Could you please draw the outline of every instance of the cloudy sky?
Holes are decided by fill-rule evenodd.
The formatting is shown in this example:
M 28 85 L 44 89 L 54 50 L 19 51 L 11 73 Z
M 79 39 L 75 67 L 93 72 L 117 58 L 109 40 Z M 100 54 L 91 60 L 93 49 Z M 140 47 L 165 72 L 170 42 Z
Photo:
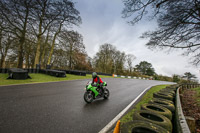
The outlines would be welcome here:
M 135 65 L 142 61 L 146 61 L 152 64 L 156 71 L 156 73 L 168 76 L 172 76 L 174 74 L 182 75 L 186 72 L 190 72 L 198 77 L 200 81 L 200 74 L 198 68 L 188 63 L 190 58 L 186 56 L 182 56 L 182 50 L 175 50 L 172 52 L 156 50 L 152 51 L 145 46 L 145 43 L 149 40 L 140 39 L 141 34 L 146 31 L 153 30 L 156 28 L 156 21 L 150 21 L 147 19 L 145 19 L 133 26 L 132 26 L 127 23 L 128 19 L 123 19 L 121 13 L 123 9 L 124 5 L 123 6 L 122 0 L 73 0 L 76 2 L 75 7 L 80 11 L 80 15 L 82 19 L 82 23 L 80 27 L 76 28 L 83 36 L 85 47 L 86 45 L 86 50 L 89 56 L 93 57 L 98 50 L 99 46 L 105 43 L 113 44 L 118 50 L 126 52 L 128 54 L 134 54 L 137 58 L 133 65 Z

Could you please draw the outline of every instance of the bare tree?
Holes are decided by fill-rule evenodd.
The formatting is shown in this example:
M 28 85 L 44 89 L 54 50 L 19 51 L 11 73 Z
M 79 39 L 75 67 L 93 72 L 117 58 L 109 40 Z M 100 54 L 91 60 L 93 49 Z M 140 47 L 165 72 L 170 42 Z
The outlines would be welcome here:
M 5 33 L 6 37 L 5 35 L 3 39 L 2 37 L 2 40 L 0 36 L 0 47 L 1 59 L 1 64 L 0 62 L 1 66 L 0 67 L 2 68 L 6 68 L 6 62 L 5 61 L 7 60 L 5 60 L 7 56 L 9 49 L 11 49 L 11 48 L 13 44 L 14 40 L 10 35 Z M 1 32 L 0 35 L 1 36 Z
M 41 61 L 41 67 L 44 68 L 45 68 L 45 56 L 47 53 L 47 49 L 50 44 L 50 39 L 48 38 L 52 37 L 50 35 L 50 30 L 51 26 L 50 25 L 47 31 L 47 33 L 45 39 L 45 43 L 44 41 L 42 50 Z
M 127 62 L 130 74 L 132 72 L 133 66 L 132 67 L 133 63 L 132 65 L 133 61 L 137 58 L 132 54 L 128 54 L 126 57 Z
M 108 73 L 122 74 L 124 72 L 126 59 L 126 55 L 125 53 L 118 50 L 117 50 L 115 46 L 106 43 L 106 44 L 101 45 L 98 52 L 96 54 L 93 60 L 95 69 L 96 71 Z
M 45 33 L 48 28 L 53 22 L 53 21 L 57 19 L 57 18 L 60 14 L 60 12 L 57 12 L 53 6 L 54 6 L 54 2 L 50 0 L 36 0 L 35 3 L 35 9 L 33 13 L 33 18 L 34 20 L 32 24 L 32 28 L 34 32 L 37 37 L 37 45 L 34 64 L 33 68 L 34 67 L 35 68 L 37 63 L 38 65 L 40 61 L 41 41 L 42 35 Z
M 169 49 L 174 48 L 183 49 L 185 53 L 183 54 L 191 54 L 194 58 L 193 63 L 197 66 L 200 62 L 200 52 L 199 54 L 200 46 L 199 40 L 200 36 L 200 0 L 124 0 L 125 7 L 122 13 L 124 18 L 131 18 L 131 21 L 128 21 L 132 24 L 139 22 L 142 18 L 150 12 L 151 19 L 156 18 L 158 23 L 158 27 L 155 31 L 147 32 L 143 34 L 142 38 L 150 38 L 149 42 L 146 45 L 150 48 L 155 48 L 157 47 L 162 49 L 169 48 Z
M 0 9 L 1 7 L 0 14 L 0 19 L 2 19 L 6 24 L 4 28 L 6 27 L 6 31 L 10 33 L 10 34 L 14 34 L 19 41 L 18 42 L 18 63 L 17 67 L 22 68 L 23 64 L 24 43 L 25 41 L 27 30 L 27 26 L 28 24 L 30 11 L 32 7 L 32 0 L 1 0 L 0 3 Z
M 63 50 L 64 48 L 66 52 L 67 52 L 69 64 L 68 63 L 69 69 L 73 69 L 74 68 L 77 51 L 79 53 L 85 53 L 85 47 L 83 43 L 83 39 L 82 35 L 75 31 L 67 31 L 65 30 L 64 32 L 63 30 L 59 36 L 59 42 L 62 46 Z
M 115 48 L 113 45 L 106 43 L 102 45 L 101 45 L 98 52 L 96 54 L 95 59 L 94 57 L 95 61 L 95 65 L 97 70 L 105 73 L 111 73 L 112 68 L 113 64 L 113 55 L 116 50 L 116 46 Z
M 34 19 L 35 23 L 32 24 L 32 28 L 34 32 L 37 37 L 37 47 L 35 57 L 34 67 L 35 67 L 37 66 L 35 65 L 40 63 L 40 59 L 41 53 L 40 55 L 41 49 L 41 39 L 42 35 L 44 35 L 49 27 L 50 26 L 52 26 L 52 33 L 54 34 L 53 37 L 51 49 L 48 61 L 48 65 L 50 63 L 54 48 L 56 39 L 62 28 L 64 26 L 66 27 L 74 24 L 78 25 L 81 21 L 79 14 L 79 13 L 74 7 L 74 3 L 69 0 L 65 0 L 61 1 L 57 0 L 36 0 L 35 3 L 36 7 L 34 13 Z
M 79 25 L 81 23 L 81 19 L 79 15 L 79 12 L 74 8 L 74 4 L 72 2 L 68 1 L 64 1 L 62 2 L 57 2 L 55 7 L 60 13 L 59 17 L 57 19 L 53 24 L 54 25 L 53 30 L 54 28 L 54 34 L 51 48 L 47 64 L 50 64 L 51 62 L 51 60 L 53 52 L 55 46 L 55 42 L 57 37 L 64 28 L 66 29 L 66 26 L 77 25 Z

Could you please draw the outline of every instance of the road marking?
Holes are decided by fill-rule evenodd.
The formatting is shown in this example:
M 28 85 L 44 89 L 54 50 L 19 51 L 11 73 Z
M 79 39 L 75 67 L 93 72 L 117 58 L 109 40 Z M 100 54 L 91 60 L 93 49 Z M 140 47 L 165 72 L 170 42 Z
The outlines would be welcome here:
M 140 93 L 141 94 L 137 96 L 128 106 L 124 109 L 111 121 L 100 131 L 98 132 L 101 133 L 105 133 L 109 131 L 120 118 L 125 114 L 136 101 L 148 90 L 153 86 L 148 86 L 150 87 L 147 87 L 144 91 Z

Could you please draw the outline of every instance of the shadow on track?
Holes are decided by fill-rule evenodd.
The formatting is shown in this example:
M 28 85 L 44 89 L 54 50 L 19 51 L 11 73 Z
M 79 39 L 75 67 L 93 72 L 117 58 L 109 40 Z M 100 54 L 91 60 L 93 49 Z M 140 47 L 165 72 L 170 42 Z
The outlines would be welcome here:
M 92 101 L 94 102 L 87 104 L 89 103 L 85 103 L 84 108 L 88 108 L 101 107 L 106 105 L 109 101 L 109 99 L 106 99 L 106 100 L 102 98 L 103 99 L 99 99 Z

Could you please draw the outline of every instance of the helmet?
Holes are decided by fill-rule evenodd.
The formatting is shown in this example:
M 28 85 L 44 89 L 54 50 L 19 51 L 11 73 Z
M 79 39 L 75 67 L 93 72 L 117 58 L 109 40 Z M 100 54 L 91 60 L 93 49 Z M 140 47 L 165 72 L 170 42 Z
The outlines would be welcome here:
M 92 73 L 92 78 L 96 78 L 97 77 L 97 73 L 95 72 Z

